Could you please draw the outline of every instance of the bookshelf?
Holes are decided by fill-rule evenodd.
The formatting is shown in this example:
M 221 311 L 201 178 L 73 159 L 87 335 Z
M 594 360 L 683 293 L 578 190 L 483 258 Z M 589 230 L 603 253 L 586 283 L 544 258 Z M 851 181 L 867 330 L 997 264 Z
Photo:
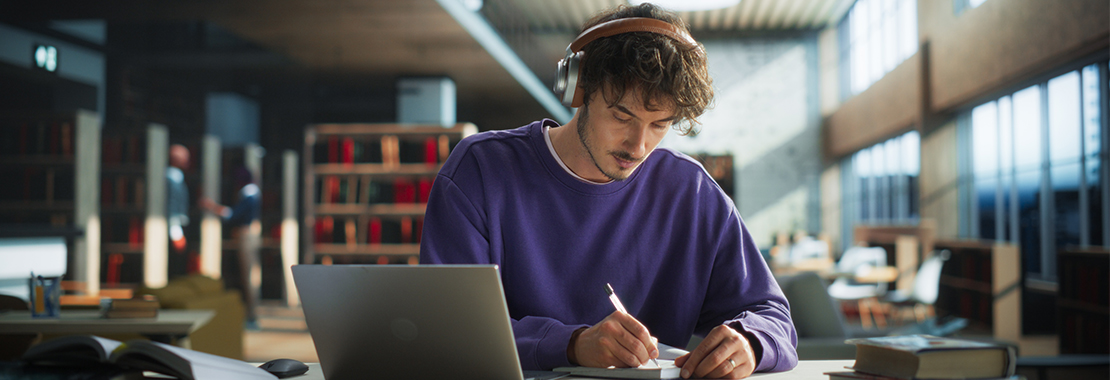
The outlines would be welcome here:
M 0 176 L 12 182 L 0 188 L 0 226 L 13 229 L 42 228 L 70 231 L 77 229 L 76 235 L 71 239 L 67 239 L 68 261 L 67 279 L 85 283 L 85 289 L 91 294 L 99 294 L 100 250 L 99 196 L 100 158 L 100 122 L 97 114 L 91 111 L 79 110 L 73 113 L 57 114 L 18 113 L 0 115 Z
M 144 245 L 147 239 L 148 196 L 151 187 L 164 189 L 164 185 L 151 183 L 148 175 L 152 165 L 147 154 L 152 150 L 165 151 L 165 147 L 152 149 L 148 146 L 151 141 L 147 133 L 164 127 L 152 126 L 147 130 L 118 130 L 104 133 L 102 141 L 100 192 L 101 227 L 101 266 L 100 281 L 109 287 L 122 287 L 143 284 Z
M 1110 342 L 1106 337 L 1110 335 L 1110 279 L 1110 250 L 1100 247 L 1069 247 L 1060 251 L 1057 256 L 1058 264 L 1059 291 L 1057 300 L 1058 328 L 1060 335 L 1060 354 L 1110 354 Z
M 306 127 L 304 158 L 304 194 L 305 211 L 302 235 L 304 263 L 329 262 L 339 259 L 345 262 L 368 261 L 384 264 L 394 262 L 416 263 L 419 253 L 419 240 L 427 198 L 436 175 L 452 149 L 464 138 L 478 131 L 474 124 L 462 123 L 449 128 L 433 125 L 383 124 L 319 124 Z
M 1020 252 L 1017 245 L 982 241 L 935 241 L 936 250 L 949 250 L 951 255 L 944 265 L 941 276 L 939 294 L 936 306 L 939 315 L 952 315 L 967 319 L 974 328 L 990 331 L 995 338 L 1016 343 L 1021 339 L 1021 290 Z

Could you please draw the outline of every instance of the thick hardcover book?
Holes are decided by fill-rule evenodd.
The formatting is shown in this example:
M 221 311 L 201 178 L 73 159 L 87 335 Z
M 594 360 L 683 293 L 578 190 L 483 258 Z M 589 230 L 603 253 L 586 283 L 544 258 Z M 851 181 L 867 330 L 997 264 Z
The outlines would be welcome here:
M 144 340 L 132 340 L 125 343 L 109 339 L 87 335 L 76 335 L 57 338 L 32 347 L 24 354 L 23 360 L 34 364 L 72 366 L 91 366 L 101 364 L 111 364 L 125 369 L 155 372 L 184 380 L 205 379 L 277 379 L 274 375 L 245 362 L 168 345 Z
M 873 375 L 854 371 L 840 371 L 836 372 L 826 372 L 825 375 L 828 375 L 830 380 L 906 380 L 900 378 L 877 375 Z M 975 379 L 978 380 L 1019 380 L 1025 378 L 1021 376 L 1015 375 L 1015 376 L 999 378 L 981 379 Z
M 1016 364 L 1016 353 L 1013 347 L 995 344 L 925 335 L 910 335 L 856 339 L 850 339 L 845 342 L 857 345 L 856 361 L 853 369 L 864 373 L 906 379 L 964 379 L 987 378 L 1006 378 L 1014 375 Z

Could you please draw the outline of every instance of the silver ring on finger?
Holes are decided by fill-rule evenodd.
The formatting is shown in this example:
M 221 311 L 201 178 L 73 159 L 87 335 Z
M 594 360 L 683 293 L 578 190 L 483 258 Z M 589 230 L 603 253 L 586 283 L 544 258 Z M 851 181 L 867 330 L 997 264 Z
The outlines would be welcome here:
M 731 366 L 731 368 L 736 368 L 736 364 L 732 358 L 728 358 L 727 360 Z

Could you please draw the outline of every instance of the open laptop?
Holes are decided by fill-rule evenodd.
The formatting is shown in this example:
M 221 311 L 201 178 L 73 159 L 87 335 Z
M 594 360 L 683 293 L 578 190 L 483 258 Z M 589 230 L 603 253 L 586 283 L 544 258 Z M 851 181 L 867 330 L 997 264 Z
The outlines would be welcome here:
M 298 265 L 291 268 L 325 379 L 402 378 L 523 379 L 510 321 L 497 267 L 493 265 L 428 265 L 424 266 L 390 265 Z

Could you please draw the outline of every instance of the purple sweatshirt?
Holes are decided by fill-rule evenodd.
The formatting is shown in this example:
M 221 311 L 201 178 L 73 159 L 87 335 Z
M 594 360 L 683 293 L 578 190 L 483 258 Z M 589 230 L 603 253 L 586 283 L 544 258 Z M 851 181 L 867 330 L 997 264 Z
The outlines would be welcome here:
M 723 323 L 756 336 L 763 351 L 756 371 L 784 371 L 797 365 L 796 336 L 786 300 L 740 218 L 734 204 L 695 160 L 675 151 L 657 148 L 626 180 L 600 185 L 580 182 L 560 166 L 545 143 L 543 126 L 558 127 L 554 121 L 545 120 L 512 130 L 486 132 L 464 139 L 453 151 L 434 182 L 424 221 L 420 259 L 424 264 L 495 264 L 499 267 L 520 360 L 524 370 L 546 370 L 570 364 L 565 353 L 573 330 L 597 323 L 614 311 L 603 286 L 610 282 L 629 313 L 641 321 L 660 342 L 683 348 L 693 334 L 702 336 Z

